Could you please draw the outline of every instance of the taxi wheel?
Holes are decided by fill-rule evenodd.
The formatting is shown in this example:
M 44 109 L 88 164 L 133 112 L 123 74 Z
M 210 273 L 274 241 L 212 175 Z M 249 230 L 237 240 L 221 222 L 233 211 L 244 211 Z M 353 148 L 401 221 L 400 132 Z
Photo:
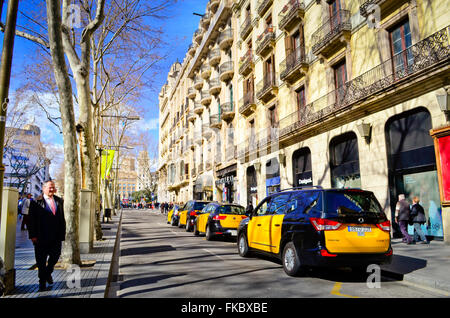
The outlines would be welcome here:
M 199 236 L 199 232 L 197 227 L 197 223 L 195 221 L 194 225 L 193 232 L 195 236 Z
M 297 276 L 301 274 L 303 269 L 298 255 L 297 250 L 293 242 L 288 242 L 285 246 L 283 250 L 282 258 L 283 268 L 287 275 L 292 276 Z
M 187 218 L 185 228 L 187 232 L 190 232 L 191 230 L 190 224 L 190 220 L 188 219 Z
M 206 232 L 205 236 L 207 241 L 208 239 L 208 241 L 212 239 L 212 234 L 210 230 L 210 226 L 208 225 L 207 225 L 206 230 Z
M 240 256 L 244 257 L 248 257 L 249 255 L 249 248 L 247 239 L 245 234 L 240 234 L 240 235 L 237 241 L 238 245 L 238 252 Z
M 173 216 L 171 219 L 171 224 L 172 226 L 176 226 Z

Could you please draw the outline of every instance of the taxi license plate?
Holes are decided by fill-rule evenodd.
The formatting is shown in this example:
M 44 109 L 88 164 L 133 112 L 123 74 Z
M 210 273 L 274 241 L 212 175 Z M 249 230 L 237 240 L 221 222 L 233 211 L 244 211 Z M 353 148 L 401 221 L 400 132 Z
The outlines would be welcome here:
M 367 227 L 353 226 L 348 226 L 348 232 L 357 232 L 357 235 L 360 236 L 365 236 L 365 233 L 370 232 L 372 231 L 371 227 Z

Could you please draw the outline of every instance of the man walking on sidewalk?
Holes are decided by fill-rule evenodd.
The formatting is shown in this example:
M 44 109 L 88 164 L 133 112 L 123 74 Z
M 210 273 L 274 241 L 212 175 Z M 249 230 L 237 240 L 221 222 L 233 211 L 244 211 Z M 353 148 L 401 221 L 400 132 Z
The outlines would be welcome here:
M 60 257 L 62 244 L 65 239 L 66 226 L 63 207 L 63 200 L 55 195 L 56 189 L 54 182 L 50 180 L 43 183 L 43 196 L 38 197 L 36 200 L 31 202 L 29 210 L 29 221 L 28 225 L 29 237 L 32 241 L 34 245 L 36 262 L 38 268 L 39 286 L 39 290 L 42 291 L 46 289 L 46 283 L 53 284 L 52 273 L 55 265 Z
M 402 241 L 408 244 L 413 244 L 413 239 L 409 235 L 407 231 L 408 222 L 409 222 L 410 213 L 410 209 L 409 204 L 406 200 L 404 194 L 400 194 L 398 198 L 400 199 L 397 203 L 396 208 L 396 220 L 399 225 L 403 237 Z

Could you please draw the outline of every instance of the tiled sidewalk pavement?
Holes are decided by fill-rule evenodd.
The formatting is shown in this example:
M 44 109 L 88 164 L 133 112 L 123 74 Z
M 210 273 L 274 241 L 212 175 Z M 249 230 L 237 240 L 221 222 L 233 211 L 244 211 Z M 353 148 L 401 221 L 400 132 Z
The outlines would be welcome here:
M 73 298 L 103 298 L 105 291 L 116 237 L 117 229 L 120 219 L 120 210 L 117 216 L 113 216 L 112 220 L 108 223 L 102 223 L 103 235 L 103 241 L 94 241 L 94 247 L 91 253 L 81 255 L 82 261 L 86 261 L 91 263 L 96 262 L 93 266 L 82 267 L 80 270 L 80 288 L 69 288 L 70 285 L 74 286 L 74 271 L 55 268 L 52 275 L 54 282 L 46 291 L 39 292 L 37 269 L 29 269 L 35 266 L 34 248 L 31 242 L 28 238 L 28 231 L 20 231 L 20 226 L 21 220 L 18 220 L 16 239 L 15 263 L 16 275 L 15 290 L 3 298 L 58 298 L 62 297 Z

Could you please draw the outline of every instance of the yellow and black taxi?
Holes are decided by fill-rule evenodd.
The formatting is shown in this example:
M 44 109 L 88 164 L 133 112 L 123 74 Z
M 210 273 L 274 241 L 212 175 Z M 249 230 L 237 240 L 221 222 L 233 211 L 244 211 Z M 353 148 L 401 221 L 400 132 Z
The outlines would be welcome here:
M 192 231 L 197 214 L 202 211 L 202 209 L 211 201 L 190 200 L 185 204 L 183 208 L 179 209 L 178 216 L 179 214 L 179 222 L 178 226 L 181 227 L 185 227 L 187 232 Z
M 242 220 L 247 217 L 245 214 L 245 209 L 243 206 L 235 204 L 223 204 L 214 202 L 207 205 L 197 216 L 194 226 L 194 235 L 205 234 L 207 241 L 217 236 L 237 236 L 237 228 Z
M 391 262 L 392 254 L 390 230 L 391 225 L 373 192 L 366 191 L 359 189 L 324 189 L 316 187 L 288 189 L 268 196 L 254 209 L 248 219 L 243 219 L 238 228 L 238 234 L 237 245 L 239 254 L 244 257 L 253 251 L 267 253 L 280 259 L 287 274 L 291 276 L 298 276 L 306 267 L 350 267 L 361 270 L 370 264 L 383 264 Z
M 168 212 L 167 219 L 167 223 L 172 225 L 173 226 L 177 226 L 178 224 L 179 219 L 178 214 L 179 206 L 177 205 L 173 205 L 172 209 Z

